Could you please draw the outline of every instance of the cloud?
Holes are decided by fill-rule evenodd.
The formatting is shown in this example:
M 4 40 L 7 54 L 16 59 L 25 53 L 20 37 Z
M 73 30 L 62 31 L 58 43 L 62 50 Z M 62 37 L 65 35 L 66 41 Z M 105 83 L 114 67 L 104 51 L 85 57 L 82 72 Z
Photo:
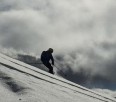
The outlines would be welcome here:
M 106 77 L 116 82 L 116 80 L 112 78 L 116 75 L 111 73 L 115 72 L 115 65 L 116 41 L 116 32 L 115 28 L 116 24 L 116 11 L 115 13 L 116 5 L 115 0 L 104 0 L 100 1 L 96 0 L 51 0 L 18 0 L 20 1 L 14 0 L 2 0 L 0 3 L 0 45 L 4 48 L 8 48 L 6 49 L 12 48 L 17 51 L 21 50 L 25 52 L 33 52 L 37 54 L 40 54 L 42 50 L 45 50 L 52 46 L 55 50 L 54 55 L 56 55 L 57 59 L 60 58 L 59 63 L 64 65 L 64 70 L 68 72 L 67 66 L 71 68 L 74 76 L 81 70 L 87 71 L 91 75 L 101 75 Z

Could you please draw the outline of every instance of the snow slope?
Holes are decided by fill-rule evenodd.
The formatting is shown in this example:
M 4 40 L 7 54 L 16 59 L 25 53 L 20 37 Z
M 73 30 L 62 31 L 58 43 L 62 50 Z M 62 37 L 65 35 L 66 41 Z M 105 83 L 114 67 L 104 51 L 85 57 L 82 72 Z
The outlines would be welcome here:
M 93 91 L 76 84 L 71 82 L 67 80 L 54 75 L 52 75 L 35 67 L 33 67 L 20 61 L 18 61 L 7 56 L 2 54 L 0 54 L 0 97 L 0 102 L 116 102 L 116 99 L 112 98 L 111 96 L 107 96 Z

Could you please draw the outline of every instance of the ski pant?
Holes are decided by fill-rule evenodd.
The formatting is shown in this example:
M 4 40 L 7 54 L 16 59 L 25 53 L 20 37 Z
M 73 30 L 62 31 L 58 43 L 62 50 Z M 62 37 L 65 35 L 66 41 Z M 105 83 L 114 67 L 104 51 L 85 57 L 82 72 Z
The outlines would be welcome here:
M 53 72 L 53 68 L 49 62 L 47 63 L 43 62 L 44 65 L 49 69 L 49 73 L 54 74 Z

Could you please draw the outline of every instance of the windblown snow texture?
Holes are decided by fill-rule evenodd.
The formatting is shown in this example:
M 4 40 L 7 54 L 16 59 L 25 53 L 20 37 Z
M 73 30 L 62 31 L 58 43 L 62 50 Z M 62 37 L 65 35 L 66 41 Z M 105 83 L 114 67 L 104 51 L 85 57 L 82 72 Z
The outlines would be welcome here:
M 0 95 L 3 97 L 0 97 L 0 100 L 3 102 L 17 102 L 21 101 L 28 102 L 41 102 L 45 101 L 50 102 L 78 102 L 76 101 L 83 102 L 116 102 L 116 100 L 112 97 L 101 94 L 88 89 L 64 79 L 57 76 L 52 75 L 35 67 L 33 67 L 29 65 L 11 58 L 2 54 L 0 54 L 0 88 L 1 92 Z

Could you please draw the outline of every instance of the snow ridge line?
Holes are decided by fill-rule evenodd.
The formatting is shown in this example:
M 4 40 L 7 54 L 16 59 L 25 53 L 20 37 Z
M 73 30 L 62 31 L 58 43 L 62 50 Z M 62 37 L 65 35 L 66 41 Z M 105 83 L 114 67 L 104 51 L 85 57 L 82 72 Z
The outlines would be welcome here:
M 43 75 L 47 76 L 51 78 L 62 82 L 70 85 L 81 89 L 91 93 L 95 93 L 94 94 L 102 97 L 109 100 L 114 101 L 114 100 L 106 96 L 99 95 L 99 93 L 96 93 L 83 87 L 83 88 L 78 86 L 75 84 L 71 82 L 67 82 L 60 79 L 56 78 L 53 77 L 38 71 L 31 69 L 28 67 L 20 64 L 14 61 L 9 60 L 9 61 L 14 63 L 23 67 L 28 68 L 28 69 Z M 2 57 L 3 58 L 7 60 L 9 59 Z M 9 56 L 10 59 L 14 59 L 14 58 L 10 58 Z M 33 66 L 28 65 L 31 67 Z M 26 64 L 23 62 L 22 62 L 22 63 Z M 19 62 L 21 62 L 20 60 Z M 35 66 L 34 68 L 36 68 Z M 5 55 L 5 57 L 6 57 L 6 56 Z M 16 60 L 17 59 L 15 59 L 15 60 Z M 115 102 L 116 102 L 116 101 L 115 100 Z
M 47 82 L 58 85 L 65 88 L 72 90 L 75 92 L 77 92 L 84 95 L 97 99 L 105 102 L 110 102 L 105 100 L 92 96 L 93 95 L 89 95 L 79 91 L 73 89 L 65 86 L 63 85 L 58 84 L 54 82 L 47 80 L 43 78 L 41 78 L 35 75 L 31 74 L 27 72 L 22 71 L 13 67 L 0 62 L 1 65 L 6 66 L 6 68 L 7 68 L 18 71 L 19 72 L 29 75 L 36 78 L 44 81 Z M 113 100 L 112 99 L 112 101 L 113 101 Z
M 23 67 L 28 68 L 28 69 L 43 75 L 47 76 L 51 78 L 62 82 L 70 85 L 81 89 L 85 91 L 89 92 L 102 97 L 103 98 L 108 99 L 108 100 L 116 102 L 116 101 L 106 96 L 103 96 L 98 93 L 96 93 L 92 91 L 85 88 L 80 87 L 75 84 L 71 82 L 64 81 L 62 80 L 51 76 L 38 71 L 33 69 L 31 69 L 28 67 L 20 64 L 14 61 L 10 61 L 14 59 L 15 60 L 17 59 L 11 58 L 8 56 L 11 60 L 8 59 L 3 57 L 3 56 L 1 57 L 11 62 Z M 73 89 L 69 88 L 69 89 L 74 90 L 76 92 L 78 92 L 86 95 L 92 97 L 99 99 L 99 98 L 86 94 L 78 91 L 76 91 Z M 51 83 L 59 85 L 59 84 L 53 82 L 40 78 L 38 79 L 41 79 Z M 100 99 L 101 100 L 107 102 L 108 102 L 108 101 Z M 60 85 L 67 88 L 69 87 L 64 86 L 62 85 Z M 8 55 L 4 56 L 7 57 L 7 56 Z M 22 62 L 22 63 L 26 64 L 23 62 Z M 37 76 L 35 77 L 39 78 Z M 19 62 L 21 62 L 20 60 Z M 36 68 L 35 66 L 34 68 Z M 27 74 L 29 74 L 28 72 Z M 28 64 L 27 63 L 27 65 L 28 65 Z M 31 67 L 31 66 L 30 65 L 30 67 Z M 17 68 L 17 70 L 18 70 L 18 69 Z M 20 70 L 19 69 L 19 71 L 20 71 Z M 31 76 L 32 76 L 32 75 L 31 74 Z

